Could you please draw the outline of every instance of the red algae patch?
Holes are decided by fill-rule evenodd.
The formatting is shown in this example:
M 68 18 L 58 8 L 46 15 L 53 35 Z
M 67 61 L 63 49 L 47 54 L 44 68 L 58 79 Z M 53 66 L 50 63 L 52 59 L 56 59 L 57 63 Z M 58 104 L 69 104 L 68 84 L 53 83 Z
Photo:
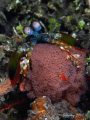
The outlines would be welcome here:
M 6 94 L 11 91 L 12 88 L 11 83 L 9 79 L 6 80 L 1 83 L 0 84 L 0 96 Z

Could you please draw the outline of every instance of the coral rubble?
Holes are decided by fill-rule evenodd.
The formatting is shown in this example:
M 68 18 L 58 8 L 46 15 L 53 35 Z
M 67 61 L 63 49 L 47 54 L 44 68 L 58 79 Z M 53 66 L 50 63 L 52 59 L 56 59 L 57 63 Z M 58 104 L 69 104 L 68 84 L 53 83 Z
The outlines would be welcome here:
M 31 110 L 28 110 L 28 116 L 27 120 L 55 120 L 66 119 L 64 120 L 68 119 L 70 120 L 74 120 L 78 119 L 81 120 L 85 118 L 85 119 L 87 118 L 85 114 L 78 108 L 75 108 L 68 103 L 67 101 L 63 100 L 62 101 L 55 104 L 52 104 L 50 99 L 48 97 L 44 96 L 43 96 L 41 97 L 40 97 L 36 99 L 35 99 L 33 103 L 31 103 Z
M 32 110 L 27 112 L 30 112 L 29 116 L 28 114 L 29 118 L 26 120 L 46 120 L 44 119 L 49 120 L 59 120 L 59 118 L 56 112 L 55 111 L 54 107 L 51 102 L 51 101 L 48 97 L 45 96 L 38 98 L 32 103 Z

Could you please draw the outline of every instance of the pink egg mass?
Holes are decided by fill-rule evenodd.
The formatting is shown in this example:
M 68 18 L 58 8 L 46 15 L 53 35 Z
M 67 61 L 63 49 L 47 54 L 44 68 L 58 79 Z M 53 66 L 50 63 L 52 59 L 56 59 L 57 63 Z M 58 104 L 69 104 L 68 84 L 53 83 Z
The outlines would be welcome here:
M 28 92 L 27 96 L 31 99 L 32 98 L 43 96 L 46 96 L 50 98 L 53 103 L 59 102 L 61 99 L 65 99 L 70 103 L 73 105 L 76 105 L 80 100 L 81 95 L 85 92 L 86 86 L 85 78 L 84 74 L 85 66 L 85 61 L 84 63 L 86 53 L 85 52 L 74 49 L 70 49 L 70 51 L 69 51 L 71 55 L 69 55 L 66 51 L 62 50 L 58 47 L 56 45 L 44 44 L 37 44 L 34 49 L 31 56 L 31 62 L 32 60 L 31 67 L 32 69 L 28 71 L 26 77 L 23 81 L 22 84 L 25 88 L 25 91 L 29 91 Z M 75 58 L 76 54 L 78 57 L 78 62 Z M 73 56 L 75 57 L 72 57 Z

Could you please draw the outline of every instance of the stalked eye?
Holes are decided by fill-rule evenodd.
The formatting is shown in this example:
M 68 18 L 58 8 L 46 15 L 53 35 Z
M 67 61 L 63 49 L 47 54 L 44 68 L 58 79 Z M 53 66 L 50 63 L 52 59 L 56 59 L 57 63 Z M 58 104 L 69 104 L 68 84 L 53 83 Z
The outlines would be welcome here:
M 34 30 L 38 31 L 41 30 L 42 27 L 41 26 L 40 22 L 36 21 L 35 20 L 32 24 L 32 25 L 34 29 Z
M 30 27 L 26 26 L 23 28 L 23 32 L 28 35 L 32 35 L 33 33 L 33 31 Z

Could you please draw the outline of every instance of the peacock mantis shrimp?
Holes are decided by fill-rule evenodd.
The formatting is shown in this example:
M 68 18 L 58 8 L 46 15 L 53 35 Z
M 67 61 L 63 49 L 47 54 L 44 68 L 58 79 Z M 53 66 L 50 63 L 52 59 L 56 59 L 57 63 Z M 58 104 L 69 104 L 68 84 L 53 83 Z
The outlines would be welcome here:
M 26 35 L 30 36 L 30 44 L 29 46 L 26 42 L 26 47 L 24 48 L 20 48 L 14 51 L 10 59 L 8 66 L 8 74 L 11 81 L 11 85 L 13 86 L 17 83 L 20 78 L 20 74 L 23 74 L 23 78 L 26 75 L 27 71 L 30 67 L 29 64 L 30 66 L 30 58 L 32 54 L 32 52 L 34 48 L 38 41 L 41 41 L 48 42 L 48 43 L 57 45 L 60 49 L 66 51 L 68 54 L 67 59 L 71 59 L 73 61 L 77 68 L 79 68 L 79 64 L 82 64 L 79 60 L 80 55 L 78 54 L 71 55 L 70 53 L 70 49 L 75 49 L 85 52 L 87 52 L 87 50 L 81 49 L 79 49 L 83 47 L 78 43 L 78 41 L 76 39 L 69 35 L 65 33 L 61 32 L 51 36 L 52 37 L 45 35 L 45 34 L 41 32 L 42 27 L 40 23 L 41 22 L 35 21 L 33 22 L 31 27 L 25 26 L 23 29 L 23 31 Z M 65 77 L 62 75 L 61 75 L 61 76 Z
M 67 52 L 68 56 L 67 55 L 67 60 L 70 59 L 77 68 L 78 70 L 80 66 L 80 65 L 84 65 L 80 62 L 80 59 L 79 61 L 80 55 L 78 54 L 72 54 L 69 52 L 73 49 L 74 49 L 87 53 L 88 51 L 89 50 L 84 50 L 82 46 L 80 45 L 76 39 L 71 36 L 67 34 L 62 32 L 58 33 L 55 34 L 50 36 L 45 34 L 41 32 L 42 27 L 40 23 L 41 22 L 35 21 L 34 21 L 31 26 L 31 27 L 26 26 L 23 28 L 23 32 L 27 35 L 29 36 L 30 40 L 30 44 L 25 43 L 26 46 L 24 47 L 19 48 L 15 50 L 12 54 L 8 64 L 8 76 L 10 80 L 12 88 L 14 86 L 15 86 L 18 81 L 21 83 L 25 76 L 26 76 L 27 72 L 30 68 L 31 60 L 30 58 L 32 54 L 32 52 L 35 46 L 38 42 L 38 41 L 42 41 L 48 43 L 57 45 L 60 49 L 66 52 Z M 6 109 L 10 108 L 10 107 L 21 103 L 19 102 L 15 103 L 17 104 L 12 104 L 9 108 L 9 106 L 4 109 Z M 60 76 L 61 76 L 63 80 L 67 80 L 67 78 L 65 78 L 61 73 Z M 0 110 L 5 110 L 3 109 L 2 109 Z

